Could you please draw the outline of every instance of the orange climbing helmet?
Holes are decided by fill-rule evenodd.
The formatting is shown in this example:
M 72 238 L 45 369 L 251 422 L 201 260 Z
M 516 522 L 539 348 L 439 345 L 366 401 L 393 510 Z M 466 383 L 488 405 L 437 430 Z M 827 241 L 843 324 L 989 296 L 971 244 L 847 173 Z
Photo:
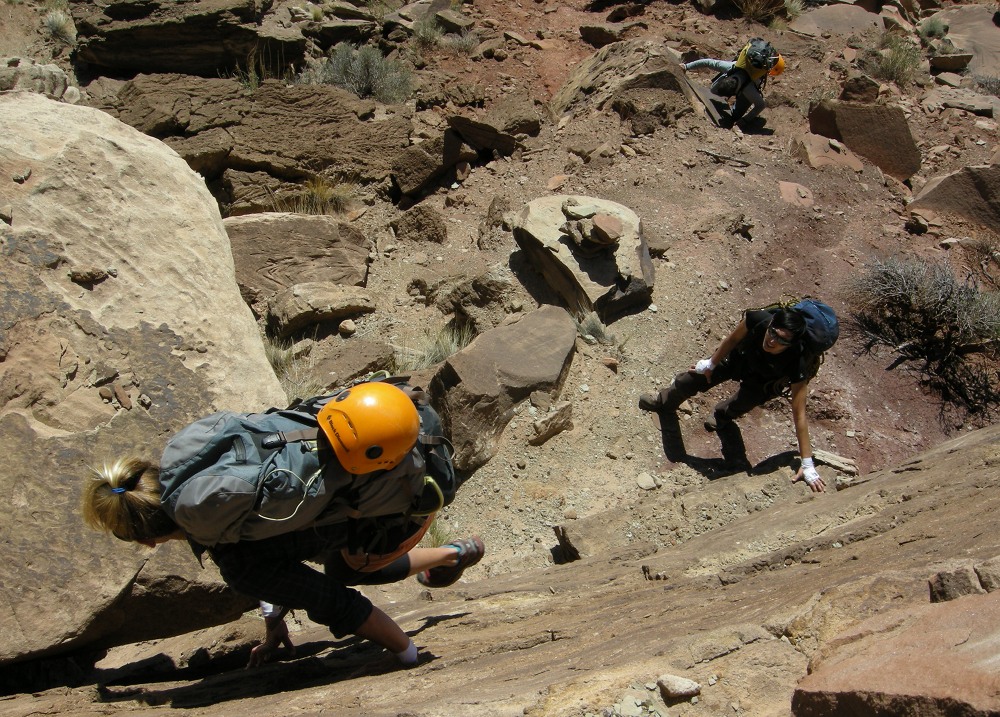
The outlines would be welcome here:
M 772 76 L 777 76 L 783 73 L 785 66 L 785 62 L 783 57 L 779 53 L 774 64 L 770 70 L 768 74 Z
M 415 405 L 403 390 L 391 384 L 376 381 L 359 384 L 344 391 L 328 402 L 318 414 L 319 425 L 328 439 L 340 463 L 349 473 L 358 475 L 378 470 L 388 470 L 398 465 L 417 442 L 420 428 L 420 419 Z

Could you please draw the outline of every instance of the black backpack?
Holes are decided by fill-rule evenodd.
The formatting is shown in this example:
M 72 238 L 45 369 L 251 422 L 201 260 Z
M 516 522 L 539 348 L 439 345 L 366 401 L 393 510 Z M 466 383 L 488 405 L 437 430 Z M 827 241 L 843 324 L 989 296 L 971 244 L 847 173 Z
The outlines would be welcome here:
M 747 62 L 755 68 L 771 70 L 778 56 L 771 43 L 759 37 L 755 37 L 750 39 L 741 52 L 745 49 L 746 53 Z

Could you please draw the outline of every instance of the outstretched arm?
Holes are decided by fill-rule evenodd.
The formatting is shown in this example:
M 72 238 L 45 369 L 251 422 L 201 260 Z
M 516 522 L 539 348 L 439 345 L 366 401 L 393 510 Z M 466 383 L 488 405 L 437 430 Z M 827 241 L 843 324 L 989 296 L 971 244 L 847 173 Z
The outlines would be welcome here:
M 745 317 L 719 346 L 709 359 L 699 361 L 694 368 L 694 370 L 705 375 L 708 380 L 711 381 L 712 372 L 732 351 L 749 333 Z
M 806 410 L 806 401 L 808 380 L 796 383 L 791 385 L 793 419 L 801 460 L 801 465 L 792 481 L 804 480 L 814 492 L 825 492 L 825 483 L 814 467 Z

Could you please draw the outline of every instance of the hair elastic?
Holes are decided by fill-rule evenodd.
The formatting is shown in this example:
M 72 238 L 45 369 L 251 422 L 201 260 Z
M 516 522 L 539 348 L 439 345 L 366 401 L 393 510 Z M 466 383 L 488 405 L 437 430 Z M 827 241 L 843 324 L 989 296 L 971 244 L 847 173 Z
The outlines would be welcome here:
M 127 490 L 123 487 L 113 487 L 110 492 L 117 494 L 121 494 L 125 492 Z

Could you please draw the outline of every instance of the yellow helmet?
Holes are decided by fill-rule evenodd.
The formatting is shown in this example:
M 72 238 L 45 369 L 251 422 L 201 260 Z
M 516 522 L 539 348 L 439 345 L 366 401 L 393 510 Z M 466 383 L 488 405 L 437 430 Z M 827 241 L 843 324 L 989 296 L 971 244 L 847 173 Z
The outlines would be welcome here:
M 772 76 L 777 76 L 783 73 L 785 66 L 785 62 L 783 57 L 779 54 L 775 63 L 768 73 Z
M 342 392 L 324 406 L 318 415 L 318 422 L 341 464 L 349 473 L 358 475 L 378 470 L 386 470 L 397 466 L 417 442 L 420 426 L 419 415 L 413 402 L 399 387 L 383 382 L 367 382 L 352 387 Z

